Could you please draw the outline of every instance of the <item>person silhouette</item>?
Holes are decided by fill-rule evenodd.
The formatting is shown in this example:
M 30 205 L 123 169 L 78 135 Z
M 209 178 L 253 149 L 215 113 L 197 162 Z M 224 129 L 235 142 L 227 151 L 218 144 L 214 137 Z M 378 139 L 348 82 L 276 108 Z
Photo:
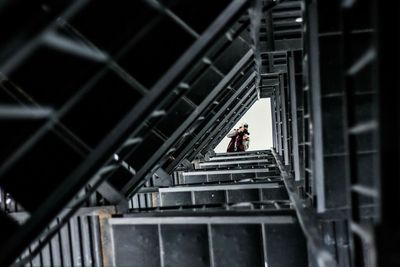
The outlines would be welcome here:
M 242 123 L 238 129 L 234 129 L 230 132 L 228 133 L 227 137 L 232 139 L 231 140 L 229 144 L 228 143 L 227 152 L 234 152 L 245 151 L 249 148 L 250 134 L 248 131 L 248 124 L 246 123 Z

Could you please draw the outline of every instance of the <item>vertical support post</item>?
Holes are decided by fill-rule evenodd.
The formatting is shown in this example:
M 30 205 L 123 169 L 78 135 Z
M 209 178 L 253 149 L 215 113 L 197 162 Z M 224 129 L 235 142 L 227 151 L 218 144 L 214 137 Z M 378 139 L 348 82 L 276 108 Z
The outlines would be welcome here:
M 273 31 L 272 16 L 272 9 L 270 9 L 266 11 L 265 20 L 266 18 L 266 26 L 265 24 L 267 35 L 267 51 L 274 51 L 275 49 L 275 43 L 273 35 Z M 272 58 L 273 57 L 269 58 L 272 59 Z M 269 56 L 271 55 L 270 53 Z M 271 68 L 270 71 L 271 73 Z
M 282 133 L 283 139 L 283 148 L 284 162 L 285 166 L 290 164 L 289 157 L 288 135 L 288 129 L 287 118 L 286 107 L 287 103 L 286 102 L 286 93 L 284 83 L 284 78 L 283 73 L 279 75 L 280 92 L 281 112 L 281 117 L 282 127 L 283 135 Z
M 289 83 L 288 83 L 290 90 L 291 103 L 291 107 L 292 139 L 292 143 L 293 163 L 293 167 L 296 181 L 301 181 L 300 175 L 299 152 L 298 132 L 297 117 L 297 105 L 295 75 L 294 56 L 292 51 L 288 56 L 289 62 Z
M 113 243 L 113 238 L 111 226 L 109 222 L 110 217 L 111 219 L 111 214 L 107 213 L 103 213 L 99 215 L 99 217 L 100 237 L 101 243 L 101 248 L 102 262 L 101 266 L 107 266 L 114 267 L 115 265 L 115 255 Z
M 275 99 L 276 98 L 272 97 L 270 98 L 271 108 L 272 126 L 272 132 L 273 142 L 273 146 L 276 150 L 278 149 L 277 140 L 277 134 L 276 117 Z
M 319 63 L 318 46 L 319 48 L 318 33 L 318 17 L 316 1 L 311 1 L 308 7 L 309 9 L 308 23 L 309 29 L 308 36 L 309 48 L 311 48 L 308 54 L 309 65 L 309 79 L 311 98 L 311 111 L 310 116 L 312 120 L 313 129 L 311 138 L 313 155 L 312 154 L 313 162 L 313 173 L 314 183 L 317 199 L 317 212 L 325 212 L 325 190 L 323 158 L 322 122 L 321 109 L 320 86 Z
M 276 117 L 277 136 L 278 148 L 278 152 L 279 156 L 282 156 L 282 141 L 281 122 L 282 124 L 281 116 L 280 97 L 280 88 L 275 87 L 274 91 L 275 95 L 275 99 Z
M 399 103 L 400 99 L 399 62 L 400 55 L 398 34 L 399 28 L 399 22 L 398 11 L 400 7 L 400 3 L 396 1 L 390 5 L 388 5 L 381 1 L 376 0 L 372 9 L 375 11 L 377 27 L 377 53 L 378 111 L 379 131 L 378 135 L 379 149 L 379 204 L 378 202 L 379 223 L 376 229 L 377 253 L 377 266 L 394 266 L 399 264 L 398 242 L 400 235 L 399 217 L 400 197 L 400 171 L 399 167 L 400 155 L 400 114 Z

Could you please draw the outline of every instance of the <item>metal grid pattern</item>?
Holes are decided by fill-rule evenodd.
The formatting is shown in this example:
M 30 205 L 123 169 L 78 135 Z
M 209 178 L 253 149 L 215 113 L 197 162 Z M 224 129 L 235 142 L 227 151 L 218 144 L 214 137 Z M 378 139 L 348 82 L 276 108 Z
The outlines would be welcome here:
M 187 119 L 188 123 L 172 133 L 165 126 L 168 115 L 185 110 L 199 113 L 208 112 L 207 107 L 223 96 L 218 88 L 211 93 L 198 89 L 204 86 L 213 89 L 247 51 L 245 36 L 239 36 L 246 26 L 241 22 L 234 24 L 247 7 L 247 1 L 226 1 L 205 10 L 208 16 L 197 12 L 181 12 L 188 7 L 184 1 L 166 4 L 156 1 L 142 1 L 135 3 L 135 8 L 143 17 L 131 17 L 127 7 L 117 5 L 109 6 L 93 1 L 85 1 L 68 4 L 32 6 L 32 14 L 43 15 L 44 19 L 33 26 L 32 31 L 25 35 L 7 32 L 5 41 L 2 45 L 1 84 L 5 101 L 2 105 L 2 118 L 12 119 L 16 127 L 8 127 L 10 131 L 19 131 L 18 122 L 31 124 L 22 139 L 8 140 L 7 149 L 2 150 L 1 187 L 29 212 L 31 218 L 23 225 L 19 226 L 7 215 L 1 212 L 2 226 L 10 228 L 9 235 L 2 240 L 6 246 L 0 262 L 8 261 L 31 240 L 70 199 L 91 179 L 89 187 L 80 198 L 73 202 L 75 206 L 82 205 L 103 181 L 108 177 L 111 184 L 104 184 L 98 189 L 109 202 L 116 203 L 120 201 L 135 188 L 140 185 L 140 181 L 172 147 L 177 139 L 196 128 L 187 128 L 193 119 L 188 112 L 175 121 L 180 125 Z M 21 2 L 2 6 L 2 19 L 22 19 L 18 25 L 25 28 L 31 17 L 23 18 L 22 14 L 16 12 Z M 117 17 L 111 25 L 101 25 L 104 12 Z M 43 75 L 31 75 L 38 61 L 47 78 L 44 83 Z M 120 35 L 116 29 L 127 23 L 135 25 Z M 147 144 L 147 155 L 142 153 L 142 159 L 132 156 L 135 152 L 143 150 L 143 144 Z M 158 50 L 153 48 L 162 40 L 165 49 Z M 168 140 L 171 144 L 158 149 L 160 144 Z M 100 36 L 96 30 L 99 26 L 105 29 Z M 29 190 L 22 190 L 20 184 L 24 184 Z M 11 238 L 17 233 L 21 238 Z M 30 162 L 29 169 L 24 162 Z M 179 37 L 180 43 L 174 42 Z M 131 181 L 133 175 L 137 180 Z
M 396 144 L 397 137 L 383 139 L 380 131 L 387 132 L 389 128 L 381 128 L 380 123 L 388 127 L 390 121 L 395 133 L 397 124 L 383 116 L 388 109 L 397 114 L 394 110 L 397 93 L 391 94 L 394 99 L 388 100 L 390 93 L 383 88 L 397 86 L 397 82 L 392 79 L 393 71 L 389 71 L 386 58 L 396 42 L 389 35 L 382 25 L 388 26 L 390 19 L 375 12 L 378 5 L 377 1 L 306 1 L 304 13 L 304 50 L 287 52 L 288 74 L 283 83 L 288 83 L 289 90 L 275 90 L 272 108 L 274 113 L 274 145 L 278 161 L 282 172 L 286 172 L 285 184 L 289 189 L 289 194 L 296 207 L 304 231 L 309 241 L 310 261 L 314 266 L 321 266 L 321 261 L 326 261 L 325 266 L 381 266 L 397 264 L 399 258 L 393 255 L 394 242 L 384 243 L 382 238 L 390 231 L 392 236 L 398 236 L 398 228 L 390 224 L 394 222 L 393 216 L 387 215 L 386 223 L 381 209 L 389 211 L 389 204 L 383 200 L 387 196 L 396 204 L 397 189 L 389 190 L 387 182 L 381 173 L 397 175 L 397 171 L 392 171 L 387 162 L 397 158 L 396 152 L 387 148 L 392 141 Z M 392 181 L 392 186 L 396 186 L 398 182 Z M 382 99 L 386 99 L 387 104 L 383 104 Z M 389 160 L 389 155 L 394 157 Z
M 24 266 L 30 267 L 49 266 L 94 266 L 98 267 L 105 266 L 103 261 L 100 222 L 98 216 L 75 216 L 67 223 L 61 229 L 39 252 L 30 262 L 24 264 Z M 38 241 L 30 245 L 27 251 L 23 252 L 20 258 L 23 259 L 35 250 L 40 243 L 41 245 L 41 240 Z M 18 259 L 15 265 L 19 264 Z

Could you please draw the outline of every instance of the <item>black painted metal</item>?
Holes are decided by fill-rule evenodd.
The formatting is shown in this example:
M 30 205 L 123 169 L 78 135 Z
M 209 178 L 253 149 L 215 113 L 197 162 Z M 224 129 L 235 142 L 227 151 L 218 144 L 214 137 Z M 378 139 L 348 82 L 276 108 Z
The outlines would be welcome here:
M 399 7 L 399 3 L 389 7 L 378 1 L 374 1 L 372 7 L 376 16 L 377 38 L 377 67 L 378 109 L 377 118 L 379 122 L 378 136 L 379 154 L 379 185 L 377 188 L 379 191 L 378 221 L 375 227 L 377 262 L 377 266 L 386 266 L 395 265 L 400 263 L 399 255 L 396 251 L 398 238 L 400 234 L 397 214 L 400 201 L 399 195 L 399 171 L 397 167 L 399 160 L 399 113 L 398 109 L 399 93 L 399 82 L 397 73 L 399 69 L 398 61 L 393 59 L 399 56 L 397 35 L 392 35 L 390 30 L 398 30 L 398 17 L 393 15 Z M 391 65 L 386 65 L 389 61 L 394 63 Z
M 220 129 L 216 135 L 212 138 L 212 141 L 205 144 L 201 144 L 199 147 L 200 155 L 208 153 L 220 143 L 223 138 L 225 138 L 229 131 L 236 125 L 246 112 L 257 100 L 257 96 L 255 94 L 254 96 L 248 99 L 247 102 L 243 103 L 239 107 L 233 114 L 231 118 L 227 117 L 226 119 L 230 122 L 219 128 Z M 194 154 L 193 156 L 190 156 L 190 158 L 193 158 Z
M 211 137 L 206 142 L 205 138 L 202 143 L 198 146 L 198 150 L 202 154 L 206 154 L 218 144 L 220 143 L 221 139 L 225 138 L 228 133 L 238 121 L 242 118 L 245 113 L 257 100 L 257 96 L 253 94 L 253 96 L 248 98 L 246 102 L 244 102 L 239 105 L 237 105 L 237 109 L 232 109 L 224 119 L 220 121 L 218 125 L 215 129 L 219 129 L 215 135 L 210 135 Z M 195 158 L 195 152 L 194 152 L 189 158 Z M 225 124 L 225 122 L 229 122 Z
M 393 218 L 393 211 L 389 212 L 389 204 L 381 202 L 383 192 L 395 204 L 397 200 L 390 197 L 397 195 L 394 188 L 383 190 L 379 183 L 384 182 L 381 172 L 390 176 L 388 163 L 397 158 L 393 148 L 388 149 L 390 141 L 396 144 L 397 137 L 392 136 L 396 131 L 397 124 L 391 120 L 389 114 L 395 114 L 397 95 L 386 92 L 384 98 L 390 95 L 391 99 L 384 108 L 379 101 L 383 88 L 397 88 L 397 79 L 387 63 L 389 54 L 397 56 L 394 39 L 390 39 L 388 31 L 378 21 L 384 21 L 386 26 L 394 22 L 393 16 L 385 16 L 373 12 L 385 8 L 377 9 L 378 1 L 305 1 L 304 26 L 305 31 L 304 50 L 289 53 L 288 83 L 291 90 L 284 92 L 275 92 L 275 100 L 272 107 L 274 113 L 274 145 L 280 160 L 287 164 L 284 151 L 290 154 L 289 165 L 284 168 L 288 175 L 287 184 L 292 198 L 302 205 L 295 205 L 309 241 L 309 251 L 323 249 L 330 254 L 335 266 L 376 266 L 397 265 L 398 257 L 394 256 L 395 244 L 389 240 L 394 240 L 398 234 L 398 228 L 382 222 L 379 212 L 383 207 L 389 213 L 388 218 Z M 291 123 L 288 128 L 289 149 L 284 148 L 282 137 L 285 124 L 282 106 L 291 110 L 287 117 Z M 382 139 L 380 124 L 391 125 L 391 138 Z M 319 266 L 324 258 L 310 252 L 310 265 Z M 383 237 L 390 232 L 391 236 L 385 243 Z M 297 72 L 303 68 L 303 77 Z M 301 215 L 303 207 L 309 210 Z M 397 188 L 397 183 L 393 181 L 391 185 Z M 319 243 L 313 246 L 312 239 Z M 282 96 L 289 98 L 282 102 Z M 307 230 L 315 231 L 311 235 Z M 378 112 L 382 108 L 387 111 Z M 303 84 L 300 90 L 301 79 Z M 393 171 L 395 178 L 397 172 Z
M 291 158 L 292 166 L 292 170 L 294 174 L 295 180 L 299 181 L 301 180 L 300 173 L 300 164 L 299 141 L 299 133 L 296 129 L 301 129 L 298 125 L 298 108 L 297 97 L 296 74 L 296 70 L 294 62 L 295 62 L 294 55 L 293 51 L 289 56 L 288 64 L 289 64 L 289 83 L 291 110 L 290 109 L 291 127 L 291 149 L 292 153 Z
M 306 249 L 305 241 L 297 221 L 292 217 L 293 211 L 290 207 L 286 190 L 281 179 L 275 176 L 279 173 L 275 166 L 274 178 L 268 175 L 256 178 L 261 166 L 254 165 L 250 168 L 232 167 L 227 163 L 237 161 L 237 157 L 265 157 L 275 162 L 269 151 L 254 151 L 256 152 L 228 153 L 216 154 L 207 161 L 199 163 L 225 163 L 217 168 L 197 169 L 180 173 L 178 180 L 183 176 L 184 185 L 179 181 L 166 187 L 145 187 L 131 200 L 131 213 L 108 221 L 112 227 L 113 249 L 113 261 L 116 266 L 133 263 L 133 266 L 170 266 L 182 266 L 188 262 L 195 266 L 252 266 L 257 265 L 280 266 L 307 266 Z M 241 176 L 247 173 L 254 179 L 251 183 L 247 176 Z M 284 257 L 283 251 L 290 253 L 293 257 Z M 226 175 L 232 176 L 233 180 L 225 180 Z M 151 199 L 150 203 L 144 200 Z M 197 178 L 202 177 L 202 182 Z M 243 158 L 238 162 L 244 162 Z
M 47 266 L 91 265 L 98 266 L 133 262 L 148 266 L 177 266 L 190 264 L 196 266 L 259 266 L 304 266 L 308 255 L 309 266 L 399 266 L 398 245 L 399 230 L 396 209 L 399 202 L 398 170 L 397 69 L 398 45 L 396 29 L 398 4 L 388 5 L 375 0 L 361 1 L 264 1 L 228 0 L 210 4 L 200 1 L 140 1 L 115 5 L 87 0 L 68 3 L 10 1 L 0 4 L 1 40 L 0 47 L 0 122 L 2 126 L 0 162 L 0 265 L 8 265 L 19 256 L 19 264 Z M 280 166 L 276 168 L 269 152 L 255 152 L 214 154 L 213 149 L 256 100 L 264 97 L 271 98 L 274 149 Z M 121 216 L 130 208 L 133 213 L 120 219 L 137 221 L 125 225 L 133 231 L 121 231 L 113 237 L 134 251 L 128 254 L 111 245 L 111 233 L 105 234 L 106 244 L 98 242 L 100 225 L 97 217 L 71 217 L 80 207 L 115 204 L 114 210 Z M 296 224 L 272 224 L 253 220 L 257 216 L 269 222 L 283 216 L 295 221 L 295 207 L 302 229 Z M 268 184 L 279 184 L 278 193 L 264 187 Z M 106 232 L 110 230 L 112 219 L 103 221 Z M 288 190 L 292 205 L 283 189 L 281 174 Z M 241 223 L 233 224 L 223 216 L 238 219 Z M 128 235 L 133 240 L 139 238 L 144 242 L 129 243 Z M 183 226 L 183 217 L 194 223 Z M 308 254 L 305 244 L 301 231 L 306 234 Z
M 182 151 L 178 150 L 174 154 L 174 161 L 170 163 L 166 170 L 171 173 L 175 167 L 181 162 L 189 151 L 192 150 L 199 138 L 207 136 L 206 133 L 208 131 L 215 131 L 217 130 L 211 126 L 215 124 L 219 116 L 226 112 L 227 108 L 231 106 L 236 108 L 237 104 L 233 101 L 240 101 L 239 103 L 248 99 L 255 93 L 254 86 L 250 88 L 251 85 L 254 79 L 255 74 L 251 72 L 250 76 L 246 76 L 246 81 L 238 88 L 233 97 L 223 104 L 223 105 L 210 119 L 205 121 L 203 126 L 197 133 L 193 133 L 193 137 L 188 144 L 185 144 L 182 149 Z M 212 138 L 214 134 L 210 134 L 209 137 Z M 199 152 L 194 152 L 196 156 Z
M 204 18 L 202 23 L 197 24 L 198 29 L 194 30 L 189 25 L 203 20 L 195 16 L 185 18 L 187 23 L 173 12 L 179 12 L 179 6 L 169 6 L 167 16 L 163 17 L 166 11 L 143 2 L 137 3 L 137 9 L 146 13 L 146 27 L 139 29 L 132 27 L 130 35 L 113 38 L 118 31 L 103 33 L 107 40 L 93 32 L 93 25 L 84 22 L 85 18 L 101 15 L 102 11 L 122 17 L 123 6 L 104 7 L 101 3 L 86 1 L 78 4 L 79 9 L 72 6 L 74 12 L 59 18 L 43 31 L 39 30 L 31 41 L 25 46 L 13 47 L 18 50 L 2 66 L 1 71 L 8 76 L 3 83 L 13 90 L 10 98 L 41 105 L 50 103 L 57 108 L 48 121 L 37 125 L 28 141 L 17 145 L 2 165 L 0 171 L 2 175 L 1 186 L 8 192 L 31 214 L 31 218 L 23 226 L 19 226 L 10 219 L 4 219 L 4 223 L 11 225 L 9 238 L 13 235 L 11 229 L 18 230 L 12 239 L 2 238 L 2 252 L 0 262 L 10 262 L 27 243 L 34 238 L 78 190 L 96 173 L 92 180 L 92 188 L 97 187 L 109 173 L 114 171 L 127 172 L 123 175 L 132 175 L 135 171 L 127 161 L 117 161 L 118 166 L 113 163 L 113 151 L 135 132 L 146 129 L 146 125 L 139 123 L 146 118 L 162 117 L 163 112 L 157 112 L 157 102 L 172 92 L 171 88 L 179 86 L 179 82 L 191 66 L 200 60 L 216 39 L 224 33 L 246 8 L 246 1 L 236 1 L 215 6 L 214 14 Z M 70 77 L 81 71 L 80 79 L 72 80 L 71 83 L 58 88 L 59 96 L 49 93 L 47 97 L 34 90 L 40 77 L 30 77 L 26 70 L 38 56 L 41 60 L 41 66 L 49 71 L 48 82 L 40 87 L 44 91 L 55 80 L 62 81 L 66 72 Z M 134 51 L 139 51 L 138 45 L 150 52 L 155 42 L 149 39 L 150 31 L 152 36 L 161 37 L 168 33 L 168 39 L 163 38 L 164 43 L 180 36 L 179 45 L 170 43 L 170 52 L 159 55 L 152 52 L 153 59 L 148 57 L 141 59 L 144 63 L 139 71 L 127 58 L 140 56 Z M 115 108 L 98 110 L 95 118 L 91 117 L 91 105 L 105 106 L 110 100 L 119 102 Z M 72 62 L 63 61 L 63 71 L 60 76 L 51 60 L 55 62 L 68 56 Z M 159 68 L 146 72 L 144 66 L 156 58 L 160 61 Z M 91 89 L 116 83 L 120 84 L 114 92 Z M 37 5 L 38 8 L 52 14 L 54 6 Z M 153 130 L 154 142 L 165 140 L 163 136 Z M 18 87 L 29 91 L 25 96 L 18 93 Z M 21 190 L 19 183 L 27 184 L 29 190 Z M 76 204 L 79 204 L 92 193 L 92 189 Z M 113 27 L 118 27 L 122 21 L 114 20 Z M 65 91 L 65 86 L 75 88 L 77 91 Z M 32 164 L 30 169 L 22 166 L 27 161 Z M 95 119 L 101 117 L 114 119 L 108 121 Z M 74 66 L 81 61 L 70 73 L 66 70 Z M 217 76 L 223 76 L 217 70 L 213 70 Z M 107 166 L 98 171 L 102 163 Z M 84 124 L 76 123 L 80 121 L 88 121 Z M 35 197 L 31 196 L 30 192 L 35 192 Z
M 77 214 L 66 223 L 61 222 L 59 217 L 47 227 L 46 231 L 61 225 L 61 230 L 48 241 L 40 239 L 30 244 L 28 248 L 22 253 L 13 266 L 99 266 L 107 266 L 104 234 L 105 228 L 104 229 L 105 218 L 116 212 L 114 207 L 89 208 L 83 208 L 78 211 Z M 24 212 L 10 214 L 19 221 L 25 221 L 28 215 Z
M 283 164 L 278 157 L 280 157 L 275 153 L 276 160 L 281 172 L 284 181 L 288 191 L 291 201 L 295 205 L 299 220 L 304 232 L 307 239 L 309 248 L 312 255 L 321 266 L 337 266 L 337 263 L 334 257 L 333 253 L 331 253 L 324 243 L 319 228 L 319 223 L 316 214 L 315 210 L 305 201 L 300 199 L 296 193 L 295 185 L 293 183 L 293 178 L 287 172 Z
M 145 165 L 141 167 L 140 171 L 136 173 L 134 180 L 130 180 L 128 184 L 124 186 L 124 192 L 131 194 L 137 190 L 133 185 L 142 179 L 144 175 L 152 175 L 151 169 L 154 168 L 155 163 L 162 166 L 163 162 L 160 157 L 167 155 L 172 146 L 181 138 L 183 134 L 194 131 L 196 127 L 189 128 L 189 125 L 193 125 L 194 121 L 198 120 L 201 116 L 205 116 L 206 108 L 212 106 L 214 101 L 221 101 L 223 103 L 224 98 L 216 100 L 218 95 L 221 95 L 229 84 L 245 67 L 250 61 L 252 57 L 252 52 L 247 52 L 240 60 L 211 92 L 207 96 L 199 106 L 195 108 L 191 114 L 180 125 L 167 140 L 154 154 L 150 159 L 148 159 Z M 232 93 L 230 91 L 226 94 Z M 172 128 L 172 125 L 168 126 Z

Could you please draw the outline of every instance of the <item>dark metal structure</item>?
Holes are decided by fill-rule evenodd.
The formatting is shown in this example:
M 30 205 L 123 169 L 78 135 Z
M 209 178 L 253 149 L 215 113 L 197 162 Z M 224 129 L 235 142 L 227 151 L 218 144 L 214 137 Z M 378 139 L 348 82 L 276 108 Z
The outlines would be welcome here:
M 399 266 L 400 258 L 397 243 L 400 232 L 397 216 L 399 203 L 398 144 L 399 137 L 397 63 L 398 52 L 397 23 L 398 4 L 388 5 L 377 0 L 335 1 L 310 0 L 298 1 L 260 0 L 186 1 L 182 0 L 100 1 L 17 1 L 0 3 L 0 121 L 1 125 L 0 176 L 0 265 L 31 266 L 308 266 Z M 258 98 L 271 98 L 273 145 L 272 150 L 217 154 L 212 150 Z

